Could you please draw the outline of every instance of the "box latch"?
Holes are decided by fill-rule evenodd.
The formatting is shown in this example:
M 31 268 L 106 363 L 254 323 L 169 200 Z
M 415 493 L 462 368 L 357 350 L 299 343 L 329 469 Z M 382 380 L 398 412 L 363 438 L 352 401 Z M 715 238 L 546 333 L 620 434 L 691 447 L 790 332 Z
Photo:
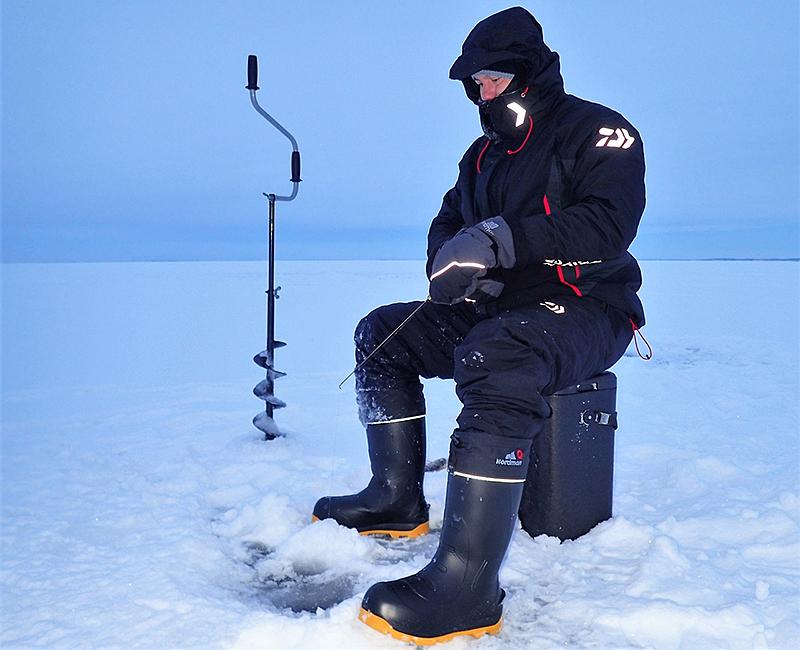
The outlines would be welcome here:
M 587 425 L 593 422 L 600 425 L 612 427 L 615 431 L 618 427 L 617 412 L 610 413 L 601 411 L 596 411 L 586 410 L 581 413 L 581 424 Z

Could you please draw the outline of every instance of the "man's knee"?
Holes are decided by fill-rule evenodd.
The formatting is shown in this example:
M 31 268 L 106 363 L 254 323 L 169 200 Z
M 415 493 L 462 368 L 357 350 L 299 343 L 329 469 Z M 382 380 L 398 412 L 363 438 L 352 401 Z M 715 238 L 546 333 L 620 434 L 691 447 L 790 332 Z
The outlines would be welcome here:
M 359 321 L 355 329 L 354 338 L 357 350 L 364 354 L 368 354 L 390 335 L 414 308 L 414 303 L 392 303 L 375 308 Z
M 540 331 L 534 325 L 518 319 L 506 319 L 498 317 L 482 322 L 472 330 L 460 345 L 456 347 L 454 357 L 454 375 L 457 385 L 464 386 L 476 381 L 487 380 L 490 376 L 500 378 L 507 374 L 508 388 L 513 392 L 515 387 L 513 378 L 523 376 L 527 378 L 526 384 L 535 388 L 539 384 L 546 381 L 552 373 L 553 358 Z
M 380 312 L 385 309 L 384 305 L 371 311 L 359 321 L 355 329 L 354 336 L 354 340 L 357 351 L 362 351 L 367 348 L 372 349 L 373 347 L 372 342 L 380 335 L 375 332 L 382 328 L 383 319 Z
M 422 399 L 422 387 L 419 381 L 419 371 L 414 365 L 408 342 L 402 335 L 394 337 L 378 349 L 414 308 L 414 303 L 394 303 L 376 308 L 360 320 L 355 331 L 356 361 L 357 367 L 355 376 L 359 407 L 362 419 L 370 422 L 383 421 L 385 413 L 391 413 L 394 418 L 399 413 L 417 415 L 424 406 Z
M 549 416 L 549 408 L 542 396 L 543 387 L 548 384 L 553 373 L 553 357 L 544 347 L 533 329 L 525 334 L 519 330 L 525 327 L 524 322 L 505 322 L 501 319 L 494 319 L 492 323 L 481 323 L 482 327 L 472 332 L 456 350 L 454 375 L 457 394 L 464 407 L 458 418 L 459 430 L 473 430 L 519 438 L 529 438 L 534 432 L 534 421 Z

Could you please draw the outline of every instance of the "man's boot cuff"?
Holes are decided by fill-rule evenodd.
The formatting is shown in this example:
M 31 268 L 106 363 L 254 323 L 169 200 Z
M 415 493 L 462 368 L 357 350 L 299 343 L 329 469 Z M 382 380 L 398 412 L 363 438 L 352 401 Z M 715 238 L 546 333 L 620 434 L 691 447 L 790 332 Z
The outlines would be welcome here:
M 411 421 L 424 419 L 426 417 L 426 413 L 421 414 L 412 416 L 381 420 L 366 423 L 367 426 L 372 425 L 381 425 L 399 423 L 407 422 Z
M 478 431 L 455 431 L 451 438 L 449 469 L 454 475 L 480 480 L 513 483 L 525 483 L 530 460 L 531 440 L 498 436 Z
M 363 426 L 375 424 L 384 424 L 409 421 L 416 419 L 421 419 L 425 417 L 425 401 L 421 394 L 410 395 L 405 391 L 399 390 L 363 390 L 357 392 L 357 401 L 359 409 L 359 418 Z

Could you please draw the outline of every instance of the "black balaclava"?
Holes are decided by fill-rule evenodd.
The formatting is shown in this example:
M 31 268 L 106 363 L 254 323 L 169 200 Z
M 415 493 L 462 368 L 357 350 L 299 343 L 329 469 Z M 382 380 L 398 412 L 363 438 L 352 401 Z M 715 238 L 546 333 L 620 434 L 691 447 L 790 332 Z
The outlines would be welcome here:
M 463 45 L 461 54 L 450 69 L 450 78 L 462 81 L 468 97 L 478 106 L 482 127 L 487 137 L 494 142 L 502 142 L 513 146 L 523 142 L 530 132 L 534 119 L 547 112 L 557 97 L 563 95 L 563 81 L 560 74 L 558 54 L 550 50 L 544 42 L 541 26 L 528 11 L 520 7 L 514 7 L 495 14 L 479 22 L 468 35 Z M 482 70 L 490 70 L 515 73 L 512 82 L 503 94 L 490 101 L 481 101 L 479 88 L 471 77 Z
M 491 70 L 513 74 L 513 78 L 504 92 L 491 100 L 478 99 L 479 115 L 482 128 L 485 135 L 494 142 L 511 142 L 518 141 L 529 129 L 528 111 L 525 102 L 527 86 L 526 81 L 530 74 L 528 67 L 519 62 L 509 61 L 491 65 Z

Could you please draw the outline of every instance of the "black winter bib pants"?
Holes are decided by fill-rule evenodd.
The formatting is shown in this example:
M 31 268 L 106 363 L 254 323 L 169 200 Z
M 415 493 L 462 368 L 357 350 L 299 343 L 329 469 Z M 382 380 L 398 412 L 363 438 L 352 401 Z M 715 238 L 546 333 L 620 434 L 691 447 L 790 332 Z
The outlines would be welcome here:
M 472 303 L 449 306 L 429 302 L 356 373 L 356 387 L 360 418 L 363 424 L 401 420 L 424 414 L 425 406 L 420 377 L 455 378 L 457 395 L 463 405 L 455 432 L 480 440 L 483 435 L 531 440 L 540 432 L 551 411 L 543 396 L 609 368 L 622 356 L 632 337 L 631 324 L 624 313 L 591 298 L 560 295 L 549 301 L 506 309 Z M 392 303 L 378 308 L 361 320 L 355 332 L 356 362 L 361 363 L 420 303 Z

